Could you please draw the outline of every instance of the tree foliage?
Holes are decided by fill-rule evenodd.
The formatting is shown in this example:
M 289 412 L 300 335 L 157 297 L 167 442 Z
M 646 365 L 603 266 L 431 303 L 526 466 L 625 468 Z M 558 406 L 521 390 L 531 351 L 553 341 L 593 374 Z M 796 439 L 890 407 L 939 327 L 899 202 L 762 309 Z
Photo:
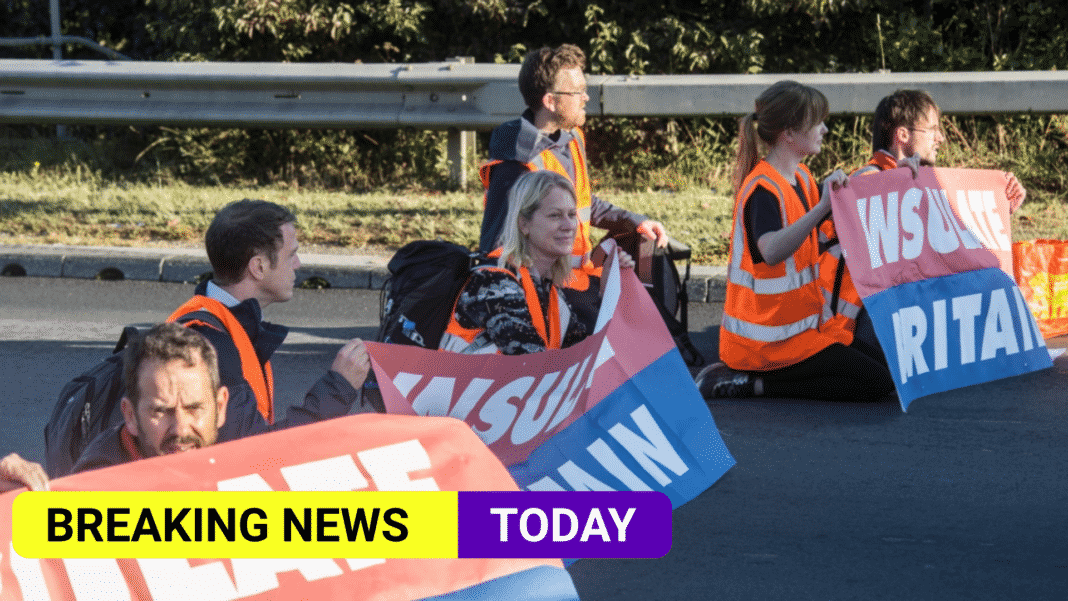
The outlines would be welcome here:
M 139 60 L 183 60 L 293 62 L 424 62 L 469 55 L 479 62 L 517 62 L 528 49 L 574 42 L 588 52 L 590 72 L 602 74 L 787 73 L 902 71 L 967 71 L 1068 69 L 1068 4 L 1058 0 L 666 0 L 654 4 L 644 0 L 238 0 L 61 0 L 63 34 L 86 36 Z M 139 160 L 172 166 L 185 176 L 213 179 L 286 180 L 309 184 L 364 186 L 388 184 L 403 171 L 405 181 L 442 179 L 444 166 L 435 157 L 444 139 L 440 133 L 263 131 L 147 128 L 136 132 L 135 140 L 143 145 Z M 649 178 L 686 164 L 692 179 L 701 180 L 729 158 L 735 125 L 728 119 L 591 119 L 588 137 L 601 170 Z M 48 35 L 47 3 L 36 0 L 0 1 L 0 37 Z M 0 48 L 3 57 L 50 57 L 49 48 Z M 92 51 L 71 46 L 64 51 L 68 58 L 96 58 Z M 995 120 L 973 122 L 978 131 L 996 132 Z M 1057 132 L 1040 118 L 1032 132 Z M 855 130 L 858 120 L 843 120 L 842 131 Z M 132 136 L 111 130 L 108 136 Z

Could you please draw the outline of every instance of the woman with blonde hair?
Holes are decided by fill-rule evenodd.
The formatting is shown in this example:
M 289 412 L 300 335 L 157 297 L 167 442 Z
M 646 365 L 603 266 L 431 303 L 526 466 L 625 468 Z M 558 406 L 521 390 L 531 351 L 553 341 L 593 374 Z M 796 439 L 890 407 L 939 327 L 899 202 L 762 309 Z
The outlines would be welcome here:
M 823 181 L 822 191 L 801 160 L 820 151 L 829 109 L 826 97 L 816 89 L 791 81 L 780 81 L 763 92 L 755 101 L 755 111 L 742 118 L 734 180 L 736 194 L 725 305 L 720 332 L 720 361 L 698 373 L 697 384 L 705 398 L 768 396 L 836 400 L 877 400 L 893 390 L 893 382 L 880 350 L 854 339 L 852 317 L 838 314 L 830 305 L 833 298 L 820 283 L 819 265 L 822 258 L 818 230 L 831 213 L 830 188 L 848 185 L 846 173 L 838 169 Z M 763 159 L 758 156 L 758 140 L 767 149 Z
M 565 301 L 560 289 L 571 276 L 571 253 L 578 225 L 574 186 L 567 178 L 548 170 L 539 170 L 524 174 L 516 180 L 509 193 L 509 211 L 504 225 L 498 265 L 479 267 L 474 270 L 459 296 L 440 348 L 454 352 L 520 354 L 567 347 L 585 338 L 589 333 Z

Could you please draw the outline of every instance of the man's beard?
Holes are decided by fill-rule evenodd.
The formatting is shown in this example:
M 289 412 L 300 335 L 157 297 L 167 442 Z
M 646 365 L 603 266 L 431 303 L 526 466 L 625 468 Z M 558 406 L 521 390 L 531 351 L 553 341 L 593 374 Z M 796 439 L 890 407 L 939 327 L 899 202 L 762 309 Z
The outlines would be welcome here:
M 139 436 L 137 440 L 138 447 L 143 457 L 153 457 L 179 453 L 178 447 L 182 446 L 191 445 L 193 449 L 199 449 L 209 445 L 201 436 L 191 435 L 180 437 L 172 435 L 164 439 L 161 443 L 159 449 L 149 447 Z M 146 430 L 139 425 L 140 431 L 145 432 Z
M 206 446 L 206 442 L 200 436 L 192 435 L 182 437 L 172 436 L 162 440 L 161 447 L 162 454 L 174 454 L 180 452 L 178 447 L 192 446 L 193 449 L 199 449 Z

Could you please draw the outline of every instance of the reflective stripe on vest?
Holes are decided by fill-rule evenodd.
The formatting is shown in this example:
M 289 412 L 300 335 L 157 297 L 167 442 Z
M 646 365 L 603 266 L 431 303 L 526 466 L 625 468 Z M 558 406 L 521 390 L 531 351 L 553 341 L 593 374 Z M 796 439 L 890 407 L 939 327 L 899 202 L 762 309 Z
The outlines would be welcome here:
M 825 324 L 836 316 L 843 316 L 849 320 L 855 320 L 859 314 L 862 307 L 858 304 L 855 304 L 840 295 L 837 301 L 837 307 L 833 313 L 831 309 L 833 297 L 833 292 L 822 288 L 824 300 L 822 320 Z
M 274 423 L 273 404 L 273 373 L 269 360 L 261 367 L 258 357 L 247 333 L 236 318 L 224 304 L 215 299 L 197 294 L 173 312 L 167 321 L 174 322 L 186 315 L 201 310 L 206 311 L 221 321 L 232 339 L 238 351 L 243 376 L 250 386 L 254 394 L 259 411 L 269 425 Z M 182 325 L 200 324 L 209 327 L 216 328 L 213 324 L 194 319 L 186 322 Z
M 760 186 L 775 195 L 778 201 L 783 227 L 796 222 L 816 203 L 817 186 L 805 167 L 800 164 L 796 175 L 806 202 L 798 198 L 795 189 L 765 161 L 760 161 L 743 183 L 735 199 L 730 261 L 728 267 L 727 295 L 721 324 L 720 359 L 734 369 L 757 371 L 781 368 L 798 363 L 834 343 L 850 344 L 853 335 L 845 329 L 841 318 L 823 324 L 825 298 L 819 280 L 821 269 L 817 228 L 813 229 L 793 252 L 778 264 L 754 263 L 746 237 L 745 204 L 755 189 Z
M 799 321 L 781 326 L 767 326 L 744 321 L 740 319 L 724 314 L 721 325 L 727 331 L 740 336 L 765 343 L 785 341 L 807 330 L 816 329 L 819 325 L 820 316 L 814 314 Z
M 816 265 L 798 270 L 793 253 L 783 261 L 786 272 L 784 276 L 769 278 L 758 278 L 742 268 L 742 253 L 732 252 L 730 269 L 728 271 L 729 282 L 748 288 L 757 294 L 781 294 L 798 289 L 813 282 L 817 276 Z M 763 183 L 773 188 L 780 201 L 781 216 L 786 219 L 786 210 L 783 192 L 776 182 L 765 176 L 760 175 L 753 178 L 743 190 L 741 198 L 747 198 L 759 184 Z M 744 211 L 736 211 L 736 215 L 732 248 L 737 248 L 745 245 Z
M 824 321 L 840 316 L 845 319 L 847 328 L 855 329 L 855 320 L 863 306 L 861 297 L 854 285 L 847 269 L 843 270 L 841 281 L 836 278 L 838 263 L 843 260 L 841 246 L 833 245 L 827 249 L 828 257 L 822 262 L 821 275 L 825 276 L 822 280 L 826 302 L 824 308 Z M 851 173 L 850 177 L 861 176 L 897 168 L 897 162 L 894 156 L 882 151 L 876 151 L 865 165 Z M 825 237 L 821 230 L 821 242 L 826 242 Z

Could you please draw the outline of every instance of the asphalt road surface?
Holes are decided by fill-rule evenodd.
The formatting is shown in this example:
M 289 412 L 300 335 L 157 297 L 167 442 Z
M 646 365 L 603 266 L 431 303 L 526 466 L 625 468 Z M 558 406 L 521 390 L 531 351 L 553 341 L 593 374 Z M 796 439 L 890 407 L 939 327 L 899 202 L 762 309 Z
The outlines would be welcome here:
M 704 494 L 674 512 L 673 547 L 662 559 L 578 561 L 569 569 L 584 600 L 713 599 L 939 599 L 1068 599 L 1068 358 L 1061 356 L 1050 370 L 917 399 L 905 415 L 896 403 L 852 404 L 776 399 L 713 402 L 710 409 L 737 465 Z M 191 286 L 138 282 L 102 282 L 66 279 L 0 278 L 0 368 L 5 386 L 0 401 L 0 455 L 14 450 L 37 461 L 43 458 L 41 431 L 62 385 L 108 353 L 124 324 L 160 321 L 189 296 Z M 279 399 L 296 399 L 317 379 L 343 341 L 354 336 L 370 337 L 377 322 L 378 294 L 363 290 L 298 291 L 292 302 L 267 308 L 267 319 L 290 325 L 293 332 L 274 360 Z M 690 330 L 700 350 L 714 360 L 720 307 L 692 304 Z

